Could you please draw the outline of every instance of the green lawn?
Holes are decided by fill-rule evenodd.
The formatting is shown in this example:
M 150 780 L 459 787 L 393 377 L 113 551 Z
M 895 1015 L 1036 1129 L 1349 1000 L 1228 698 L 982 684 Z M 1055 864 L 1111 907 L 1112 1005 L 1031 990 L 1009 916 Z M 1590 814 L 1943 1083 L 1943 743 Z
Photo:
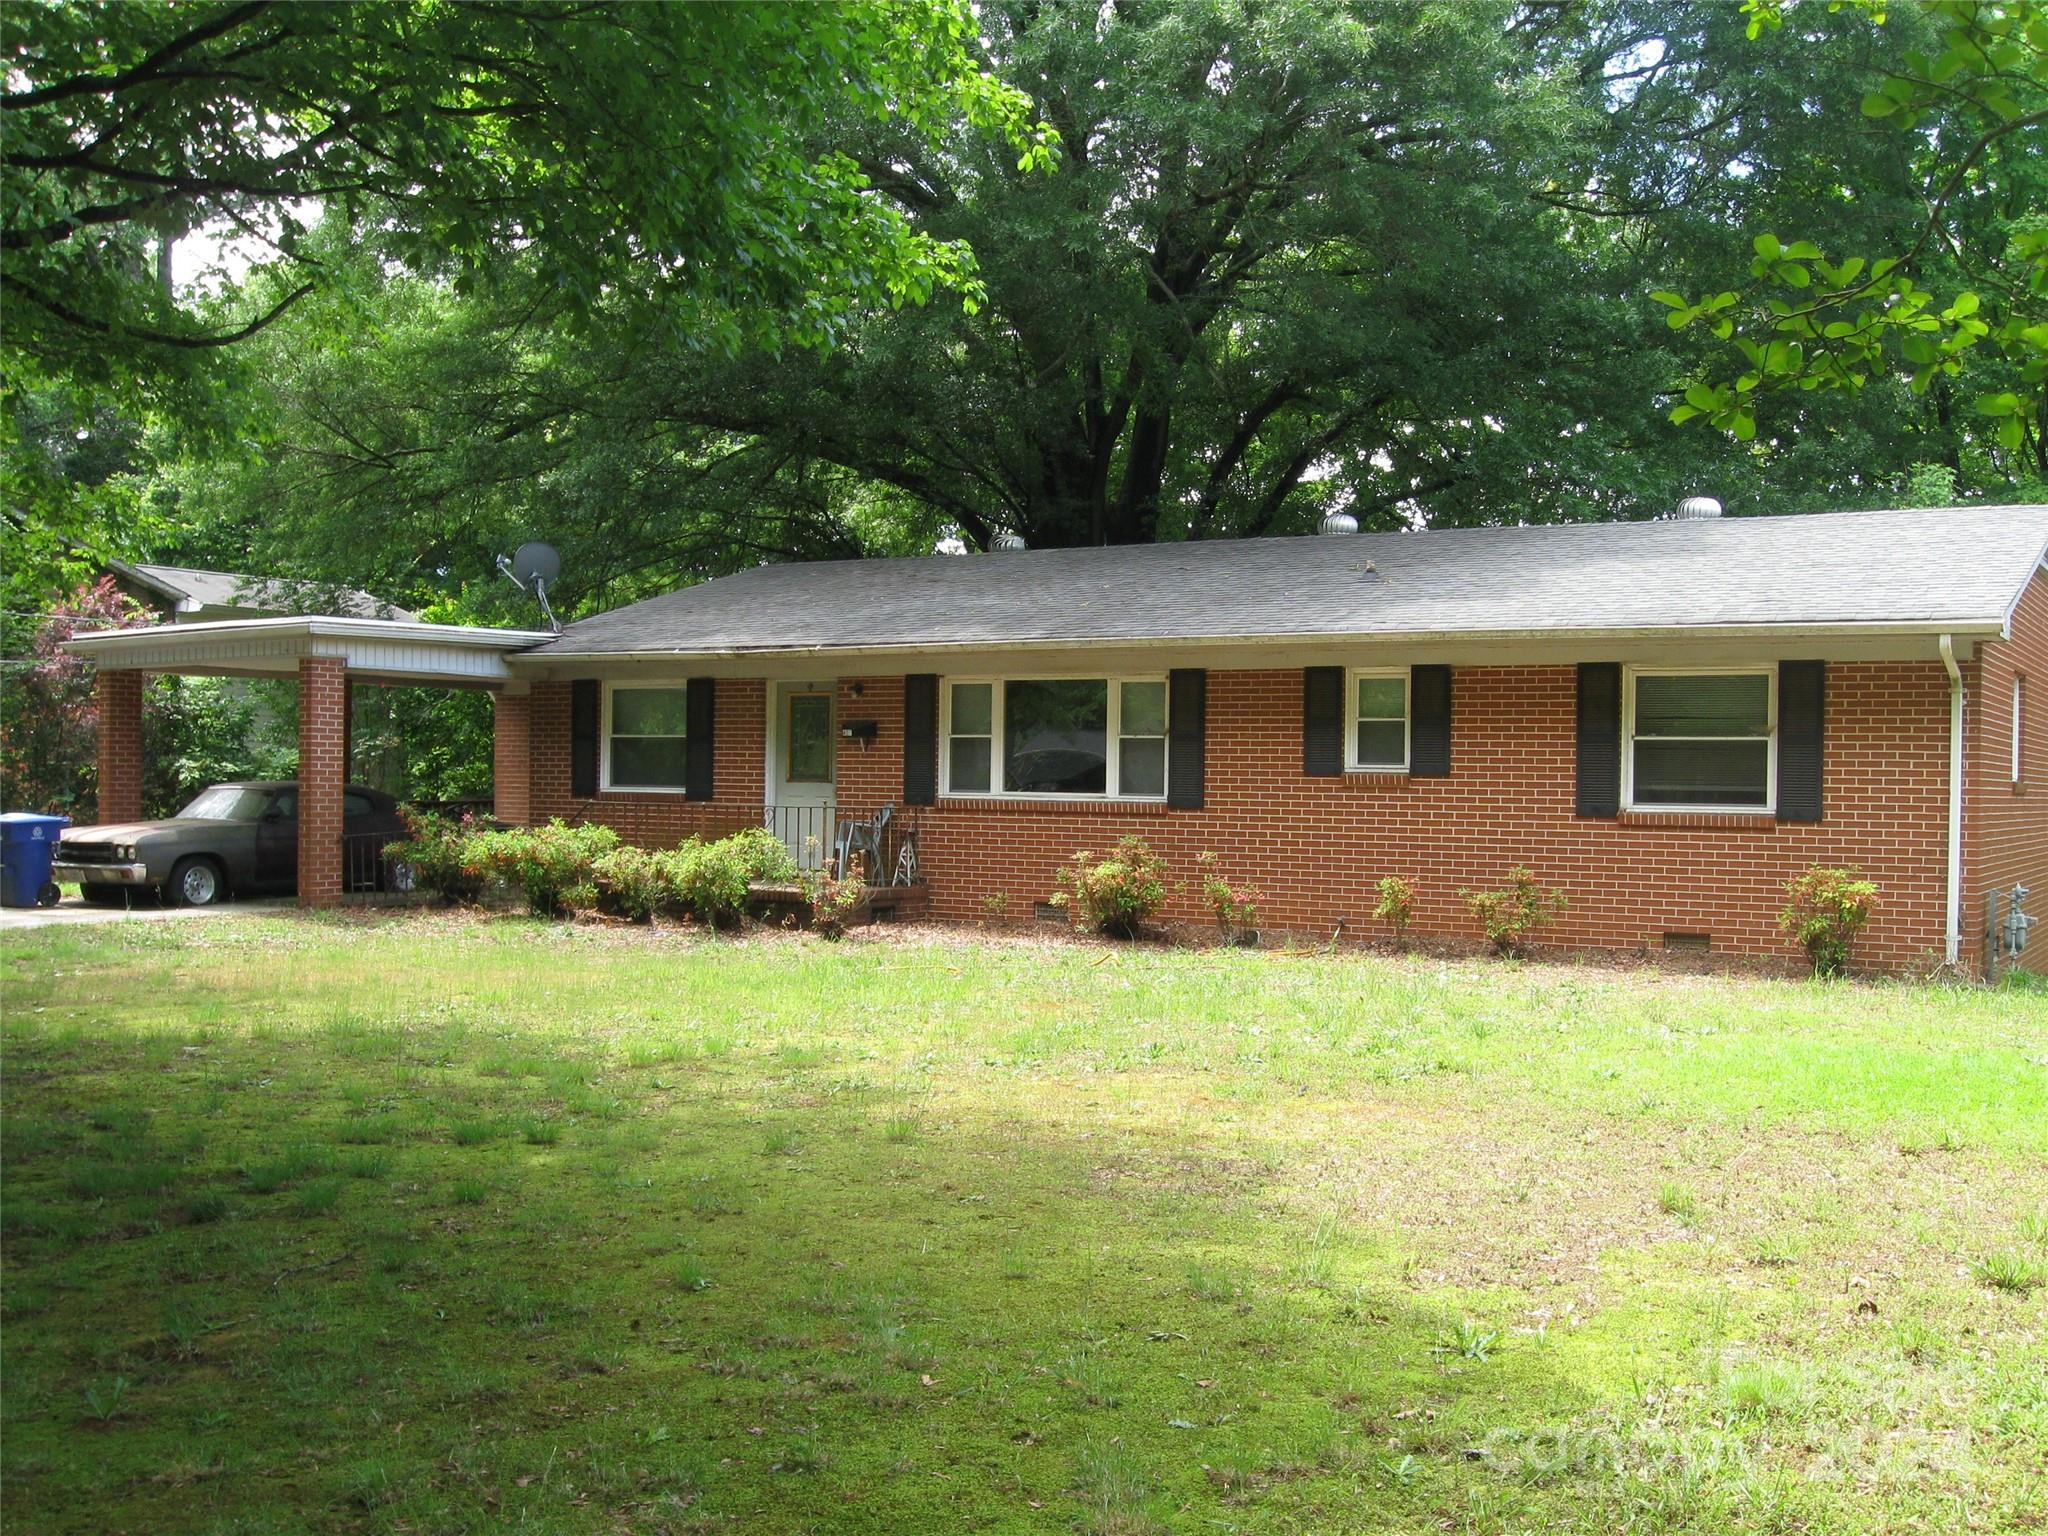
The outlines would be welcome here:
M 2048 995 L 1643 975 L 1628 970 L 1092 946 L 908 932 L 838 944 L 774 934 L 736 940 L 467 918 L 276 917 L 13 932 L 0 942 L 4 1011 L 4 1511 L 18 1531 L 1536 1531 L 1841 1532 L 2041 1529 L 2048 1481 Z

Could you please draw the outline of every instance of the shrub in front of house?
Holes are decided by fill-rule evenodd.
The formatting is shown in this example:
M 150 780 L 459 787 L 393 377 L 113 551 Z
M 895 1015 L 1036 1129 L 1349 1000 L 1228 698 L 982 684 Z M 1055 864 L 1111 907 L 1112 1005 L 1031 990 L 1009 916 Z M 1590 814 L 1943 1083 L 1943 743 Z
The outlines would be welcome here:
M 1786 883 L 1789 902 L 1780 915 L 1780 928 L 1795 937 L 1807 954 L 1816 976 L 1840 975 L 1845 971 L 1851 946 L 1874 909 L 1878 887 L 1854 868 L 1813 865 Z
M 743 912 L 747 896 L 747 879 L 740 861 L 718 842 L 708 843 L 693 835 L 674 849 L 655 855 L 662 894 L 662 910 L 694 917 L 712 926 L 731 926 Z
M 795 884 L 799 868 L 789 849 L 772 830 L 754 826 L 709 843 L 692 836 L 676 849 L 655 857 L 665 908 L 723 928 L 738 922 L 747 904 L 750 884 Z
M 624 845 L 594 860 L 593 879 L 597 910 L 611 916 L 626 918 L 636 922 L 647 922 L 664 903 L 666 893 L 659 856 L 638 846 Z
M 778 835 L 764 827 L 752 827 L 711 842 L 692 835 L 674 850 L 654 856 L 660 883 L 662 909 L 716 926 L 730 926 L 739 920 L 747 904 L 750 883 L 794 883 L 798 864 Z
M 748 882 L 784 884 L 796 882 L 798 874 L 797 861 L 782 838 L 767 827 L 758 826 L 744 829 L 720 840 L 720 846 L 727 847 L 745 872 Z
M 1067 909 L 1071 923 L 1109 936 L 1126 939 L 1136 937 L 1143 923 L 1162 907 L 1167 895 L 1167 864 L 1135 835 L 1124 837 L 1107 857 L 1099 861 L 1091 851 L 1076 852 L 1070 867 L 1056 876 L 1060 887 L 1050 901 Z
M 1393 939 L 1397 948 L 1406 948 L 1408 927 L 1412 920 L 1416 893 L 1414 883 L 1402 876 L 1388 875 L 1379 880 L 1376 887 L 1378 899 L 1372 915 L 1376 920 L 1387 923 L 1393 931 Z
M 812 931 L 828 939 L 837 939 L 843 935 L 852 914 L 859 906 L 865 895 L 867 885 L 865 863 L 862 855 L 856 854 L 851 857 L 849 870 L 842 876 L 828 868 L 801 872 L 799 877 L 809 908 Z
M 616 831 L 603 825 L 572 826 L 557 819 L 537 828 L 519 828 L 475 834 L 473 840 L 489 870 L 523 895 L 532 914 L 554 918 L 578 907 L 596 905 L 596 863 L 620 847 Z
M 406 840 L 389 845 L 384 854 L 390 861 L 406 865 L 413 872 L 414 888 L 428 893 L 447 905 L 473 901 L 482 895 L 490 872 L 482 851 L 476 845 L 476 831 L 466 823 L 459 824 L 439 815 L 407 809 L 403 812 L 409 834 Z
M 1508 872 L 1505 889 L 1460 890 L 1468 909 L 1479 919 L 1490 946 L 1499 954 L 1510 957 L 1522 953 L 1531 934 L 1550 923 L 1569 904 L 1563 891 L 1539 887 L 1531 869 L 1518 865 Z
M 1203 876 L 1202 893 L 1216 921 L 1223 942 L 1228 945 L 1256 944 L 1258 937 L 1258 904 L 1261 898 L 1258 890 L 1248 885 L 1236 885 L 1225 876 L 1218 854 L 1204 851 L 1197 860 Z

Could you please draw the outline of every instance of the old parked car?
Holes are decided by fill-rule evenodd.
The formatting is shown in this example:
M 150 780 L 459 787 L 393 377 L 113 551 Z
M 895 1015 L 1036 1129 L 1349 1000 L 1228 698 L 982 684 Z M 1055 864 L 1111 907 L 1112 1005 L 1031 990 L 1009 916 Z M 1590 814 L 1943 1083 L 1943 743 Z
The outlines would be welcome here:
M 299 822 L 297 784 L 291 780 L 217 784 L 202 791 L 175 817 L 156 821 L 66 828 L 55 857 L 53 879 L 80 884 L 87 901 L 116 905 L 131 892 L 157 890 L 172 905 L 206 906 L 235 894 L 292 893 L 297 887 Z M 353 889 L 391 884 L 394 873 L 382 853 L 387 844 L 406 836 L 406 824 L 393 797 L 373 789 L 351 785 L 343 793 L 344 878 Z

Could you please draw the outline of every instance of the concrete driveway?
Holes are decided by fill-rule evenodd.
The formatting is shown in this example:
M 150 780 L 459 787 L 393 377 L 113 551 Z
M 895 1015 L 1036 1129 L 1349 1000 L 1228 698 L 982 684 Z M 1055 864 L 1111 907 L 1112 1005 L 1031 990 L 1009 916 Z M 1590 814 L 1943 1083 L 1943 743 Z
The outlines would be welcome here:
M 130 920 L 155 921 L 198 920 L 217 916 L 295 910 L 297 904 L 289 898 L 240 900 L 209 907 L 163 907 L 151 895 L 131 909 L 94 905 L 69 896 L 53 908 L 26 908 L 0 907 L 0 932 L 21 929 Z

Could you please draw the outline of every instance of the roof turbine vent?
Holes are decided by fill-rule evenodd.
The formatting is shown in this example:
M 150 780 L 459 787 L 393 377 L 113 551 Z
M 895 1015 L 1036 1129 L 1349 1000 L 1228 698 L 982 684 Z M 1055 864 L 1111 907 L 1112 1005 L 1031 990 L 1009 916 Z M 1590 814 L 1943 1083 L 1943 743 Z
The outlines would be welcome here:
M 1359 531 L 1359 525 L 1355 516 L 1343 511 L 1332 511 L 1325 514 L 1318 525 L 1318 535 L 1331 536 L 1354 535 Z
M 1006 532 L 996 535 L 991 541 L 989 547 L 991 553 L 1021 551 L 1027 548 L 1026 539 L 1015 533 Z
M 1722 515 L 1722 504 L 1718 499 L 1708 496 L 1692 496 L 1681 499 L 1675 510 L 1674 517 L 1678 520 L 1695 520 L 1717 518 Z

